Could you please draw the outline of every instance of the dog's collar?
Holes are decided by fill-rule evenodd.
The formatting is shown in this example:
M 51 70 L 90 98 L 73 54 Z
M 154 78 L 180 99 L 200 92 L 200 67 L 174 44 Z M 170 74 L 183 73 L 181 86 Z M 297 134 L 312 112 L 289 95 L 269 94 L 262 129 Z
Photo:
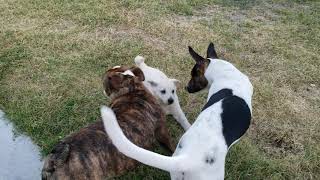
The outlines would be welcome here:
M 127 87 L 125 87 L 118 90 L 118 92 L 114 93 L 113 92 L 110 96 L 111 101 L 112 100 L 118 97 L 126 94 L 132 91 L 132 89 Z
M 226 89 L 222 89 L 212 95 L 208 101 L 205 105 L 202 110 L 203 111 L 212 105 L 221 100 L 229 96 L 232 96 L 233 94 L 232 90 L 230 89 L 224 88 Z

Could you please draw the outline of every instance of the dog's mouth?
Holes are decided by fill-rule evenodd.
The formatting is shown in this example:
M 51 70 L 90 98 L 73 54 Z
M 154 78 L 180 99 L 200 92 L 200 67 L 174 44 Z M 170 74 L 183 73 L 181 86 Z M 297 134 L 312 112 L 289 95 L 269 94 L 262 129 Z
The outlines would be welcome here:
M 167 102 L 166 101 L 161 99 L 162 98 L 156 98 L 158 99 L 158 103 L 159 102 L 163 105 L 167 105 Z
M 160 98 L 161 97 L 156 97 L 157 101 L 162 105 L 166 106 L 167 105 L 171 105 L 167 103 L 169 102 L 168 101 Z
M 197 77 L 199 78 L 194 78 L 190 80 L 186 88 L 185 88 L 189 93 L 193 93 L 198 92 L 204 89 L 208 86 L 208 82 L 206 78 L 204 77 Z
M 188 93 L 194 93 L 198 92 L 202 90 L 202 88 L 193 88 L 189 86 L 186 86 L 185 89 Z

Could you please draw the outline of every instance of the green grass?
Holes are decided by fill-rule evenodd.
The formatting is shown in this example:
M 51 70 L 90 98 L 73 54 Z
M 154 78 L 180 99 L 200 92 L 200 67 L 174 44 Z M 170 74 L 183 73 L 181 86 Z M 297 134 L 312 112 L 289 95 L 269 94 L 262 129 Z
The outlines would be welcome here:
M 119 64 L 133 64 L 134 57 L 139 54 L 145 56 L 147 63 L 160 69 L 170 76 L 182 80 L 182 87 L 187 83 L 193 62 L 186 51 L 189 44 L 204 54 L 209 41 L 215 42 L 219 56 L 233 63 L 242 71 L 248 74 L 254 86 L 253 109 L 253 123 L 247 135 L 228 154 L 226 166 L 226 179 L 320 179 L 320 50 L 320 1 L 257 0 L 253 1 L 243 0 L 212 0 L 146 1 L 131 0 L 127 1 L 74 1 L 68 0 L 62 1 L 0 0 L 0 106 L 21 132 L 27 133 L 41 148 L 44 155 L 49 152 L 57 141 L 99 118 L 99 105 L 110 103 L 102 94 L 101 76 L 106 69 Z M 189 120 L 193 121 L 197 116 L 204 101 L 207 93 L 189 94 L 181 88 L 178 92 L 182 106 Z M 141 166 L 135 170 L 115 179 L 169 179 L 168 173 L 146 166 Z M 172 135 L 178 140 L 182 133 L 181 128 L 169 117 L 168 122 Z M 165 152 L 158 147 L 157 152 Z

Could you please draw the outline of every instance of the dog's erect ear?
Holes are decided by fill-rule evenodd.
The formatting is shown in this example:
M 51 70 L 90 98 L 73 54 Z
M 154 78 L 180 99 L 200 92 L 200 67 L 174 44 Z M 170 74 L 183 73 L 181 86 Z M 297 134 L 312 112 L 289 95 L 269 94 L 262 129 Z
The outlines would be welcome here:
M 205 59 L 194 51 L 190 46 L 188 46 L 189 52 L 190 54 L 197 63 L 205 62 L 204 61 Z
M 170 81 L 172 81 L 175 85 L 177 88 L 179 86 L 180 82 L 179 80 L 175 79 L 170 79 Z
M 207 58 L 216 59 L 218 58 L 217 54 L 215 50 L 214 44 L 211 42 L 208 47 L 207 52 Z
M 137 77 L 139 77 L 137 78 L 141 81 L 144 81 L 145 79 L 145 78 L 144 74 L 140 68 L 136 67 L 135 67 L 131 69 L 132 73 Z
M 150 85 L 154 87 L 158 86 L 158 84 L 156 82 L 152 81 L 147 81 Z
M 145 58 L 139 55 L 137 56 L 136 56 L 134 60 L 136 65 L 139 66 L 143 63 L 144 63 Z

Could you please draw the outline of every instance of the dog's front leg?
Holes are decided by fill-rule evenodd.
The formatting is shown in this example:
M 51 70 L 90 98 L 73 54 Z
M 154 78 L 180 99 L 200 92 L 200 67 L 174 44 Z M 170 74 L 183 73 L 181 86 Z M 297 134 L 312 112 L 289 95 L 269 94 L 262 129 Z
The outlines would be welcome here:
M 186 132 L 188 130 L 191 125 L 188 121 L 178 102 L 173 103 L 175 104 L 169 105 L 172 107 L 168 109 L 169 113 L 173 115 L 173 116 L 176 120 L 183 128 Z
M 164 145 L 172 154 L 175 150 L 175 146 L 173 144 L 167 128 L 164 121 L 158 121 L 156 125 L 155 134 L 155 136 L 158 142 L 162 145 Z

